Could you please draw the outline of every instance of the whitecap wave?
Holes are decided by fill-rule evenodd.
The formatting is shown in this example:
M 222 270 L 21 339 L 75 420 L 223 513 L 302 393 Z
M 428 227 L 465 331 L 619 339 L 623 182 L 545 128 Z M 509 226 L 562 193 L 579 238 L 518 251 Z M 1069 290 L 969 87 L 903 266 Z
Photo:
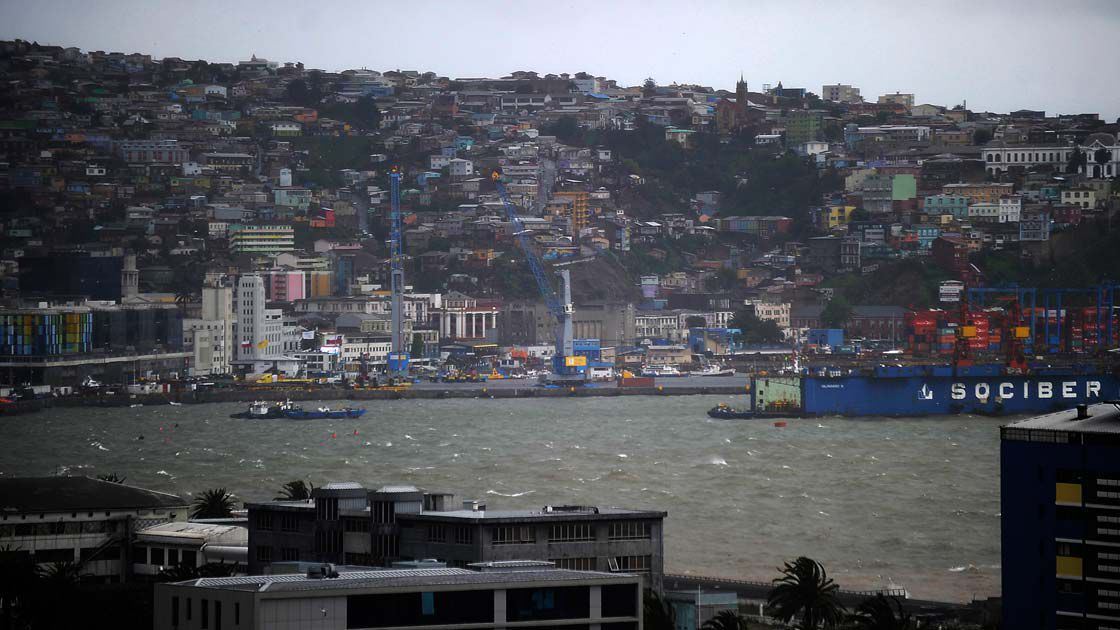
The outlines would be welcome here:
M 524 496 L 535 493 L 535 491 L 531 490 L 515 493 L 504 493 L 491 489 L 490 489 L 485 492 L 485 494 L 498 496 L 512 498 Z
M 728 462 L 723 458 L 718 456 L 711 456 L 708 460 L 708 464 L 719 466 L 729 466 Z

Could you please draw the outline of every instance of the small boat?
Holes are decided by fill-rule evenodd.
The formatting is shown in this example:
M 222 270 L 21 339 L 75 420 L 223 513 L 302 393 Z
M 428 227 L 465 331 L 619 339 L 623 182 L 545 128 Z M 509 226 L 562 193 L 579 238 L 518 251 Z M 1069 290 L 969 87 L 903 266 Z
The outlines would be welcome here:
M 682 375 L 677 367 L 670 365 L 659 365 L 657 366 L 645 366 L 641 371 L 641 376 L 646 377 L 678 377 Z
M 182 406 L 182 404 L 181 402 L 169 401 L 168 405 L 169 404 L 171 406 Z
M 249 405 L 247 410 L 243 412 L 233 414 L 229 417 L 236 419 L 274 419 L 284 417 L 284 411 L 293 408 L 289 400 L 279 404 L 275 404 L 265 401 L 255 401 Z
M 322 407 L 312 410 L 305 410 L 301 407 L 296 406 L 283 410 L 283 416 L 290 419 L 308 420 L 313 419 L 335 419 L 354 418 L 362 416 L 366 411 L 365 409 L 348 407 L 336 410 L 328 407 Z
M 795 411 L 763 410 L 737 409 L 722 403 L 706 412 L 709 417 L 717 419 L 767 419 L 799 417 L 800 414 Z
M 690 376 L 733 376 L 737 373 L 734 368 L 726 368 L 717 363 L 708 363 L 710 364 L 703 365 L 700 370 L 690 372 Z

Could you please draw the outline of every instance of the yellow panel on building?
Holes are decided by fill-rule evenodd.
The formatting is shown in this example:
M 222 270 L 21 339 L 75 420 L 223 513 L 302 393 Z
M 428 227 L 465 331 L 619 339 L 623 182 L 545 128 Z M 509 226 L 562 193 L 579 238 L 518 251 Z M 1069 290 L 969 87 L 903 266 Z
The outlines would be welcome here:
M 565 357 L 565 363 L 566 367 L 582 367 L 587 365 L 587 360 L 586 356 L 580 355 L 570 356 Z
M 1082 502 L 1082 487 L 1080 484 L 1062 483 L 1056 483 L 1056 503 L 1074 505 L 1080 506 Z
M 1030 336 L 1030 331 L 1029 327 L 1022 326 L 1014 328 L 1014 334 L 1016 338 L 1025 339 Z
M 1065 556 L 1057 556 L 1056 561 L 1056 577 L 1078 578 L 1082 577 L 1082 558 Z

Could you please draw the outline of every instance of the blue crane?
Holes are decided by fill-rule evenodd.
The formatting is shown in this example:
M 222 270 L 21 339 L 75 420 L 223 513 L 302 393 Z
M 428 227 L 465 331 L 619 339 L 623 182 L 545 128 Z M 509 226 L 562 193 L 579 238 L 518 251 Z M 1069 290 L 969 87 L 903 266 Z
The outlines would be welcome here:
M 391 204 L 390 255 L 391 305 L 391 345 L 387 364 L 389 375 L 398 377 L 407 374 L 410 359 L 403 330 L 403 301 L 404 279 L 400 199 L 400 172 L 395 167 L 390 174 Z
M 528 231 L 525 227 L 500 178 L 500 174 L 495 170 L 492 178 L 520 247 L 526 256 L 540 294 L 547 308 L 557 322 L 555 348 L 553 359 L 552 380 L 567 381 L 576 381 L 585 379 L 586 357 L 575 355 L 573 340 L 573 320 L 574 309 L 571 298 L 570 281 L 570 272 L 566 269 L 559 271 L 562 281 L 563 296 L 558 295 L 548 278 L 541 261 L 534 250 Z

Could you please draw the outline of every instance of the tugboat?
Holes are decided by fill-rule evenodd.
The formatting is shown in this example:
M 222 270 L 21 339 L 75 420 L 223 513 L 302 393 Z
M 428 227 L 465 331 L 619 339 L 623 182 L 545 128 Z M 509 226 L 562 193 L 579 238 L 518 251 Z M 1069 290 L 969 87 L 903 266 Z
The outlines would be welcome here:
M 690 376 L 733 376 L 737 373 L 734 368 L 726 368 L 722 365 L 718 363 L 710 363 L 712 362 L 703 364 L 700 370 L 690 372 Z
M 678 377 L 682 375 L 677 367 L 670 365 L 658 365 L 654 366 L 644 366 L 640 374 L 644 377 Z
M 776 404 L 765 410 L 738 409 L 731 407 L 725 403 L 721 403 L 707 412 L 708 417 L 719 419 L 766 419 L 800 417 L 804 416 L 799 411 L 791 406 Z
M 275 404 L 265 401 L 254 401 L 249 406 L 247 410 L 243 412 L 232 414 L 230 417 L 234 419 L 274 419 L 284 417 L 284 412 L 292 407 L 291 401 L 285 401 L 279 404 Z
M 362 408 L 356 408 L 346 407 L 338 410 L 334 410 L 329 407 L 323 407 L 313 410 L 305 410 L 300 406 L 286 408 L 283 412 L 283 416 L 289 419 L 305 420 L 318 419 L 333 419 L 356 418 L 361 416 L 367 411 Z

